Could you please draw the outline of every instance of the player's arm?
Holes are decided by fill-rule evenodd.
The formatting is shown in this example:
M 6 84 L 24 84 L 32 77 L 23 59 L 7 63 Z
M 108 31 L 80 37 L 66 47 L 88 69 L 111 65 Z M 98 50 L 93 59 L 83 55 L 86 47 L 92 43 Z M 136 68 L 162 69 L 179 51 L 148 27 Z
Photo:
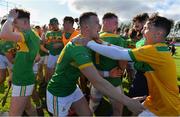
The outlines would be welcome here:
M 18 14 L 14 9 L 10 11 L 9 14 L 7 21 L 5 22 L 0 33 L 0 38 L 4 40 L 12 41 L 17 42 L 21 42 L 25 39 L 24 38 L 22 34 L 17 32 L 13 32 L 13 22 L 18 16 Z
M 102 71 L 98 70 L 98 73 L 103 77 L 107 77 L 118 78 L 122 76 L 123 75 L 123 71 L 118 67 L 116 67 L 114 68 L 109 71 Z
M 128 49 L 123 48 L 118 46 L 110 46 L 99 44 L 93 41 L 89 41 L 87 44 L 87 47 L 98 53 L 99 53 L 104 56 L 108 57 L 112 59 L 119 60 L 125 60 L 132 61 L 132 60 L 129 54 Z
M 80 69 L 81 71 L 88 79 L 93 85 L 94 87 L 106 95 L 120 102 L 128 107 L 133 113 L 137 114 L 141 113 L 144 109 L 144 108 L 139 101 L 135 100 L 132 99 L 124 95 L 120 92 L 115 89 L 116 88 L 112 86 L 109 82 L 105 80 L 99 75 L 97 70 L 96 69 L 92 64 L 91 66 L 90 66 Z

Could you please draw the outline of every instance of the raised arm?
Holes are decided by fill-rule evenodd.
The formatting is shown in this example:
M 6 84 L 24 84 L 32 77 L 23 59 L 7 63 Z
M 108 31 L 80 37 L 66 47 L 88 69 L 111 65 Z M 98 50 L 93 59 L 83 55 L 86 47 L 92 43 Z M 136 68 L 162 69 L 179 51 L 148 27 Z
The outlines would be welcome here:
M 97 70 L 96 69 L 93 65 L 86 67 L 82 69 L 81 70 L 81 71 L 88 79 L 92 84 L 93 86 L 106 95 L 120 102 L 128 107 L 133 113 L 138 114 L 144 110 L 144 108 L 139 101 L 131 99 L 115 89 L 116 88 L 112 86 L 109 82 L 105 80 L 99 75 Z
M 18 14 L 14 9 L 10 11 L 8 17 L 7 21 L 5 22 L 1 30 L 0 34 L 0 38 L 4 40 L 12 41 L 19 42 L 23 41 L 23 35 L 22 37 L 21 33 L 17 32 L 13 32 L 13 24 L 14 20 L 18 17 Z
M 87 47 L 100 54 L 104 56 L 108 57 L 112 59 L 119 60 L 125 60 L 132 61 L 131 57 L 129 56 L 128 49 L 127 49 L 117 46 L 114 45 L 110 46 L 99 44 L 94 41 L 90 41 L 87 43 Z

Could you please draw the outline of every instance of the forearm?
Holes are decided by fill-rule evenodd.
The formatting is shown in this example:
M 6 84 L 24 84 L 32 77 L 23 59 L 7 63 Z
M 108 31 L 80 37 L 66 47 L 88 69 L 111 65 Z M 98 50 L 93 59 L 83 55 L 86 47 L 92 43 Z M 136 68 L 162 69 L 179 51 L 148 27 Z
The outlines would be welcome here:
M 94 84 L 93 82 L 93 86 L 101 92 L 109 97 L 110 97 L 115 100 L 116 100 L 125 105 L 127 105 L 128 100 L 130 100 L 130 98 L 129 98 L 120 92 L 117 92 L 119 91 L 115 89 L 115 87 L 110 84 L 107 80 L 99 81 L 97 80 Z
M 121 47 L 115 46 L 114 45 L 112 46 L 102 45 L 97 43 L 93 41 L 89 41 L 91 42 L 88 42 L 87 47 L 98 53 L 102 54 L 104 56 L 108 57 L 112 59 L 119 60 L 125 60 L 132 61 L 129 55 L 128 51 L 129 50 Z
M 49 53 L 49 50 L 47 49 L 42 45 L 40 45 L 40 49 L 45 52 L 48 53 Z
M 4 24 L 0 33 L 0 38 L 7 40 L 8 40 L 8 36 L 12 34 L 10 33 L 13 33 L 13 29 L 12 22 L 13 24 L 13 19 L 7 19 L 7 20 Z
M 109 71 L 102 71 L 98 70 L 98 73 L 103 77 L 109 77 L 110 75 L 109 76 Z

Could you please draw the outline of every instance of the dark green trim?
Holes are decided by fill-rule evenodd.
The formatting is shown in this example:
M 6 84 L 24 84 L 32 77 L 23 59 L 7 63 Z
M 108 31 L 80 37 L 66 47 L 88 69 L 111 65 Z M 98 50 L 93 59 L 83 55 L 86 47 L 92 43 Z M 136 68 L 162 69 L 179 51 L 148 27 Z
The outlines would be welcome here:
M 154 70 L 150 65 L 150 64 L 143 62 L 138 61 L 140 62 L 135 62 L 134 64 L 134 68 L 139 71 L 146 72 L 150 71 L 154 71 Z
M 128 52 L 132 60 L 132 61 L 136 61 L 136 59 L 131 49 L 129 49 Z
M 159 46 L 155 48 L 158 50 L 156 51 L 159 51 L 164 52 L 169 51 L 168 47 L 166 46 Z

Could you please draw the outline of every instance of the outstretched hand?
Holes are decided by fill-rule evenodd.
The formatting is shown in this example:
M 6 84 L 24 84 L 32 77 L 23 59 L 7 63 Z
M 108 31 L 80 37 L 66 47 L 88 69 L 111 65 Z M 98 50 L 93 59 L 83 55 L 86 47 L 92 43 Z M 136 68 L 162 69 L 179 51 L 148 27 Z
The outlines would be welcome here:
M 18 12 L 14 9 L 13 9 L 9 11 L 8 18 L 11 18 L 16 19 L 18 16 Z
M 134 115 L 139 115 L 143 110 L 144 112 L 145 108 L 140 102 L 140 101 L 145 100 L 146 96 L 142 96 L 144 97 L 139 97 L 133 98 L 129 101 L 128 102 L 127 108 L 134 113 L 132 114 Z
M 117 78 L 118 76 L 118 78 L 122 76 L 123 75 L 123 71 L 118 67 L 114 67 L 116 68 L 111 69 L 109 73 L 109 76 L 113 78 Z

